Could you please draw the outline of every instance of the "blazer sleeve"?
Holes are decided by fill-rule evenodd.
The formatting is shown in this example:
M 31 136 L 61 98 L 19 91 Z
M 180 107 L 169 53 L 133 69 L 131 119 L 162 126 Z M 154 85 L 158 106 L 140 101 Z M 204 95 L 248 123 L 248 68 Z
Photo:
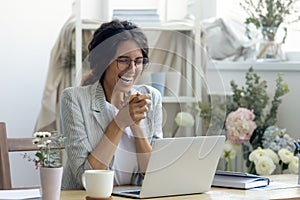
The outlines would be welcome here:
M 91 169 L 91 167 L 87 159 L 89 154 L 92 150 L 91 144 L 88 142 L 88 138 L 86 133 L 84 121 L 81 108 L 79 104 L 78 94 L 76 94 L 76 90 L 69 89 L 65 89 L 62 94 L 61 99 L 61 114 L 60 112 L 61 118 L 60 117 L 61 122 L 60 125 L 62 133 L 66 137 L 66 141 L 65 148 L 67 153 L 68 159 L 68 164 L 67 168 L 71 170 L 65 173 L 69 173 L 70 180 L 74 177 L 76 181 L 76 186 L 82 187 L 81 178 L 84 170 Z

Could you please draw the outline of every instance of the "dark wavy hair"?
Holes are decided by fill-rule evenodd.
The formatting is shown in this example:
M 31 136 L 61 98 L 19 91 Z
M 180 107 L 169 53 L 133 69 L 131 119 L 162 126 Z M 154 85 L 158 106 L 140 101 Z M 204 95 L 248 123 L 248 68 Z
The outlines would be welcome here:
M 82 85 L 89 85 L 94 83 L 100 80 L 102 85 L 105 74 L 106 69 L 109 65 L 111 61 L 114 57 L 117 49 L 120 43 L 124 41 L 131 40 L 135 41 L 140 48 L 142 52 L 143 57 L 148 59 L 148 50 L 149 52 L 148 42 L 147 38 L 140 28 L 133 23 L 128 21 L 113 20 L 113 21 L 107 23 L 103 23 L 95 32 L 92 40 L 89 44 L 88 48 L 89 54 L 88 60 L 90 64 L 90 70 L 88 74 L 83 78 Z M 148 63 L 144 63 L 145 66 Z

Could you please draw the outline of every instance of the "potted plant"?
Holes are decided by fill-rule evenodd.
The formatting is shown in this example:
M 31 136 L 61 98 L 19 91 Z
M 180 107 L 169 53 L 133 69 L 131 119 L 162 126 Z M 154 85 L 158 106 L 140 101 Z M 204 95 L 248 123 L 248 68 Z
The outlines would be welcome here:
M 63 169 L 62 165 L 61 152 L 62 147 L 63 149 L 64 139 L 62 136 L 57 136 L 52 132 L 35 132 L 33 142 L 39 149 L 35 154 L 36 157 L 31 160 L 35 162 L 36 169 L 40 169 L 40 177 L 42 192 L 42 200 L 60 200 L 60 194 L 62 175 Z
M 257 47 L 258 52 L 257 57 L 259 59 L 282 59 L 283 57 L 280 45 L 284 43 L 287 36 L 287 29 L 286 25 L 300 20 L 300 15 L 299 11 L 296 7 L 296 5 L 299 0 L 245 0 L 240 2 L 240 6 L 244 9 L 248 16 L 245 21 L 245 23 L 247 26 L 247 35 L 250 37 L 249 25 L 251 24 L 261 31 L 262 39 L 258 44 Z M 278 31 L 279 27 L 282 27 L 284 32 L 281 41 L 278 41 L 277 36 Z

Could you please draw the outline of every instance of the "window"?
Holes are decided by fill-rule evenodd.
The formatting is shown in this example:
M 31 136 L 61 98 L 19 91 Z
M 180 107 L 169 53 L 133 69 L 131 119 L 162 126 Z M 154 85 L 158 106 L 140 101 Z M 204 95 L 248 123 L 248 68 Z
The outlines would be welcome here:
M 243 10 L 239 5 L 240 0 L 217 0 L 217 5 L 216 12 L 217 17 L 221 17 L 227 19 L 233 20 L 240 23 L 243 23 L 245 18 L 247 17 L 246 13 Z M 300 46 L 297 44 L 300 44 L 300 36 L 299 38 L 300 30 L 300 22 L 298 22 L 288 26 L 288 33 L 285 44 L 283 45 L 283 49 L 285 52 L 290 51 L 300 51 Z M 298 1 L 298 5 L 300 8 L 300 4 Z

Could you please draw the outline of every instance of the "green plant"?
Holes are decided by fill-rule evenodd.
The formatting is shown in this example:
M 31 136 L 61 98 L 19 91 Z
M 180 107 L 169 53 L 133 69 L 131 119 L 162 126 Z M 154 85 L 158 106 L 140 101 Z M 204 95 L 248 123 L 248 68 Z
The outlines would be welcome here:
M 28 161 L 32 161 L 34 162 L 37 169 L 40 167 L 53 168 L 60 167 L 62 166 L 61 157 L 61 149 L 63 148 L 64 142 L 64 137 L 60 135 L 58 136 L 54 135 L 53 133 L 47 132 L 35 132 L 34 135 L 33 144 L 37 145 L 39 149 L 35 154 L 36 157 L 32 159 L 28 154 L 23 155 L 25 159 L 26 157 Z
M 281 97 L 288 93 L 289 89 L 287 83 L 282 80 L 283 73 L 278 73 L 278 76 L 276 80 L 276 87 L 275 92 L 273 98 L 271 102 L 271 106 L 268 110 L 268 102 L 269 98 L 267 92 L 267 84 L 265 80 L 261 81 L 259 76 L 255 73 L 252 67 L 251 67 L 246 74 L 246 87 L 242 87 L 239 89 L 237 85 L 232 80 L 231 85 L 234 93 L 233 98 L 233 105 L 238 106 L 233 109 L 235 109 L 238 107 L 245 107 L 254 111 L 255 116 L 255 121 L 257 125 L 257 129 L 252 136 L 251 141 L 253 148 L 257 148 L 257 147 L 262 145 L 262 139 L 264 130 L 268 127 L 277 123 L 277 114 L 279 106 L 282 101 Z

